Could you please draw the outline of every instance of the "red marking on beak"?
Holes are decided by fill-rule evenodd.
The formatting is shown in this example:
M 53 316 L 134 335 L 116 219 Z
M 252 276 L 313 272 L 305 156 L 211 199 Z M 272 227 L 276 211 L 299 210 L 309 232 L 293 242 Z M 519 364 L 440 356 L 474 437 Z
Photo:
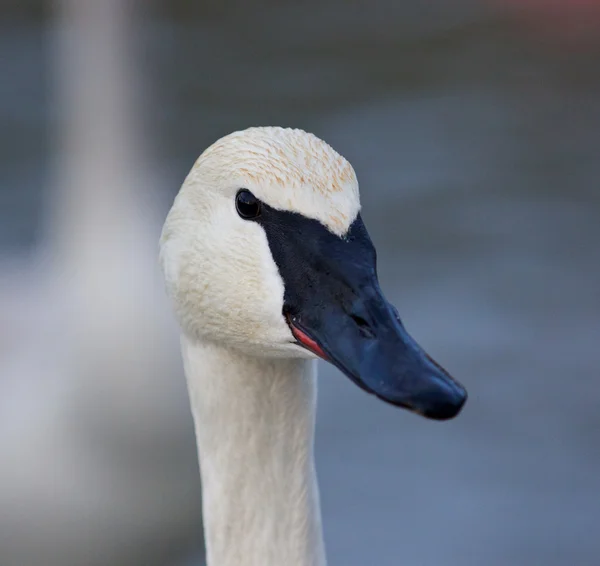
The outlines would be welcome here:
M 289 325 L 294 336 L 303 346 L 323 359 L 328 361 L 328 358 L 324 351 L 321 348 L 315 341 L 302 331 L 296 327 L 289 320 Z

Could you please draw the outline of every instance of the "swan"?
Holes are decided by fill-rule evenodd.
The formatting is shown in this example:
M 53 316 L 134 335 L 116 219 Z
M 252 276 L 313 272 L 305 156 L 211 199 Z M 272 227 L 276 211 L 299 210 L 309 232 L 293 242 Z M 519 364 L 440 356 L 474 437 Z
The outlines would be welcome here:
M 180 328 L 181 349 L 195 427 L 203 494 L 204 529 L 208 566 L 323 566 L 326 562 L 313 449 L 314 442 L 317 357 L 330 362 L 362 389 L 389 403 L 437 420 L 455 418 L 467 399 L 466 390 L 424 352 L 404 328 L 395 308 L 386 301 L 377 281 L 375 250 L 360 215 L 359 185 L 351 164 L 318 137 L 297 129 L 258 126 L 222 137 L 202 153 L 186 178 L 166 218 L 160 241 L 160 257 L 167 293 Z
M 0 277 L 0 565 L 163 566 L 202 550 L 195 534 L 201 525 L 193 426 L 184 382 L 173 377 L 183 373 L 175 327 L 159 277 L 155 249 L 162 222 L 151 196 L 156 183 L 140 177 L 139 171 L 149 171 L 131 97 L 136 69 L 129 58 L 132 16 L 126 3 L 120 1 L 62 0 L 58 3 L 56 87 L 62 117 L 57 138 L 57 175 L 45 209 L 45 240 L 28 265 Z

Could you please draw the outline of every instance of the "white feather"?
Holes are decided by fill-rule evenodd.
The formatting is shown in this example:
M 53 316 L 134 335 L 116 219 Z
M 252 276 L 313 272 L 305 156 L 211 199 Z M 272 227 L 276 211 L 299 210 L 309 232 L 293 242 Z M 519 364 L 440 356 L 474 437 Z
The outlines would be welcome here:
M 192 427 L 174 323 L 157 271 L 156 240 L 159 230 L 148 181 L 137 174 L 144 170 L 131 103 L 131 70 L 127 65 L 127 16 L 120 1 L 70 0 L 61 3 L 58 42 L 58 85 L 64 128 L 57 144 L 61 153 L 47 229 L 49 244 L 33 257 L 32 265 L 0 281 L 3 290 L 0 308 L 0 457 L 0 563 L 4 566 L 106 566 L 163 565 L 201 546 L 194 535 L 200 527 L 200 498 Z
M 316 392 L 314 360 L 306 350 L 296 345 L 282 314 L 284 286 L 261 226 L 241 219 L 234 208 L 237 189 L 246 187 L 273 208 L 290 210 L 318 220 L 339 236 L 345 234 L 359 211 L 358 185 L 352 166 L 323 141 L 303 131 L 278 128 L 253 128 L 224 137 L 204 152 L 187 177 L 166 220 L 161 240 L 161 260 L 168 291 L 183 332 L 182 351 L 195 424 L 203 485 L 203 503 L 208 565 L 218 566 L 323 566 L 325 559 L 313 450 Z

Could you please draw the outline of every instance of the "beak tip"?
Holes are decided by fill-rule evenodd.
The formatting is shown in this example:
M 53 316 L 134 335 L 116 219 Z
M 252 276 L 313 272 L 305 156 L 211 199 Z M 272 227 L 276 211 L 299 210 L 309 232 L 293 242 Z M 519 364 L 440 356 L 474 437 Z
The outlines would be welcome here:
M 460 413 L 467 400 L 468 396 L 467 391 L 461 386 L 457 384 L 451 394 L 440 395 L 437 399 L 432 400 L 428 403 L 426 409 L 421 413 L 427 418 L 442 421 L 453 419 Z

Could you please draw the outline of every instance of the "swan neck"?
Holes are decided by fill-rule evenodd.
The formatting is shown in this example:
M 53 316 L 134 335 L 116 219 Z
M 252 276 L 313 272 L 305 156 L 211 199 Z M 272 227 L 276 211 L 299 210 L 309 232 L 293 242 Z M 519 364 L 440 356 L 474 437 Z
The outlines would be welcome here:
M 213 345 L 195 344 L 185 337 L 182 341 L 183 356 L 195 425 L 203 490 L 204 527 L 208 566 L 325 566 L 325 561 L 318 491 L 313 454 L 316 401 L 315 363 L 307 360 L 255 358 Z
M 147 151 L 141 126 L 140 106 L 141 86 L 133 53 L 136 34 L 135 9 L 130 3 L 114 0 L 99 2 L 92 0 L 59 0 L 57 4 L 57 24 L 53 44 L 54 51 L 53 84 L 57 104 L 59 129 L 53 141 L 56 152 L 53 163 L 53 190 L 47 194 L 47 215 L 44 220 L 45 235 L 52 245 L 51 251 L 66 263 L 65 269 L 76 268 L 90 257 L 103 261 L 135 236 L 148 223 L 145 219 L 153 216 L 149 179 L 145 178 Z M 149 234 L 144 233 L 140 240 L 148 239 Z

